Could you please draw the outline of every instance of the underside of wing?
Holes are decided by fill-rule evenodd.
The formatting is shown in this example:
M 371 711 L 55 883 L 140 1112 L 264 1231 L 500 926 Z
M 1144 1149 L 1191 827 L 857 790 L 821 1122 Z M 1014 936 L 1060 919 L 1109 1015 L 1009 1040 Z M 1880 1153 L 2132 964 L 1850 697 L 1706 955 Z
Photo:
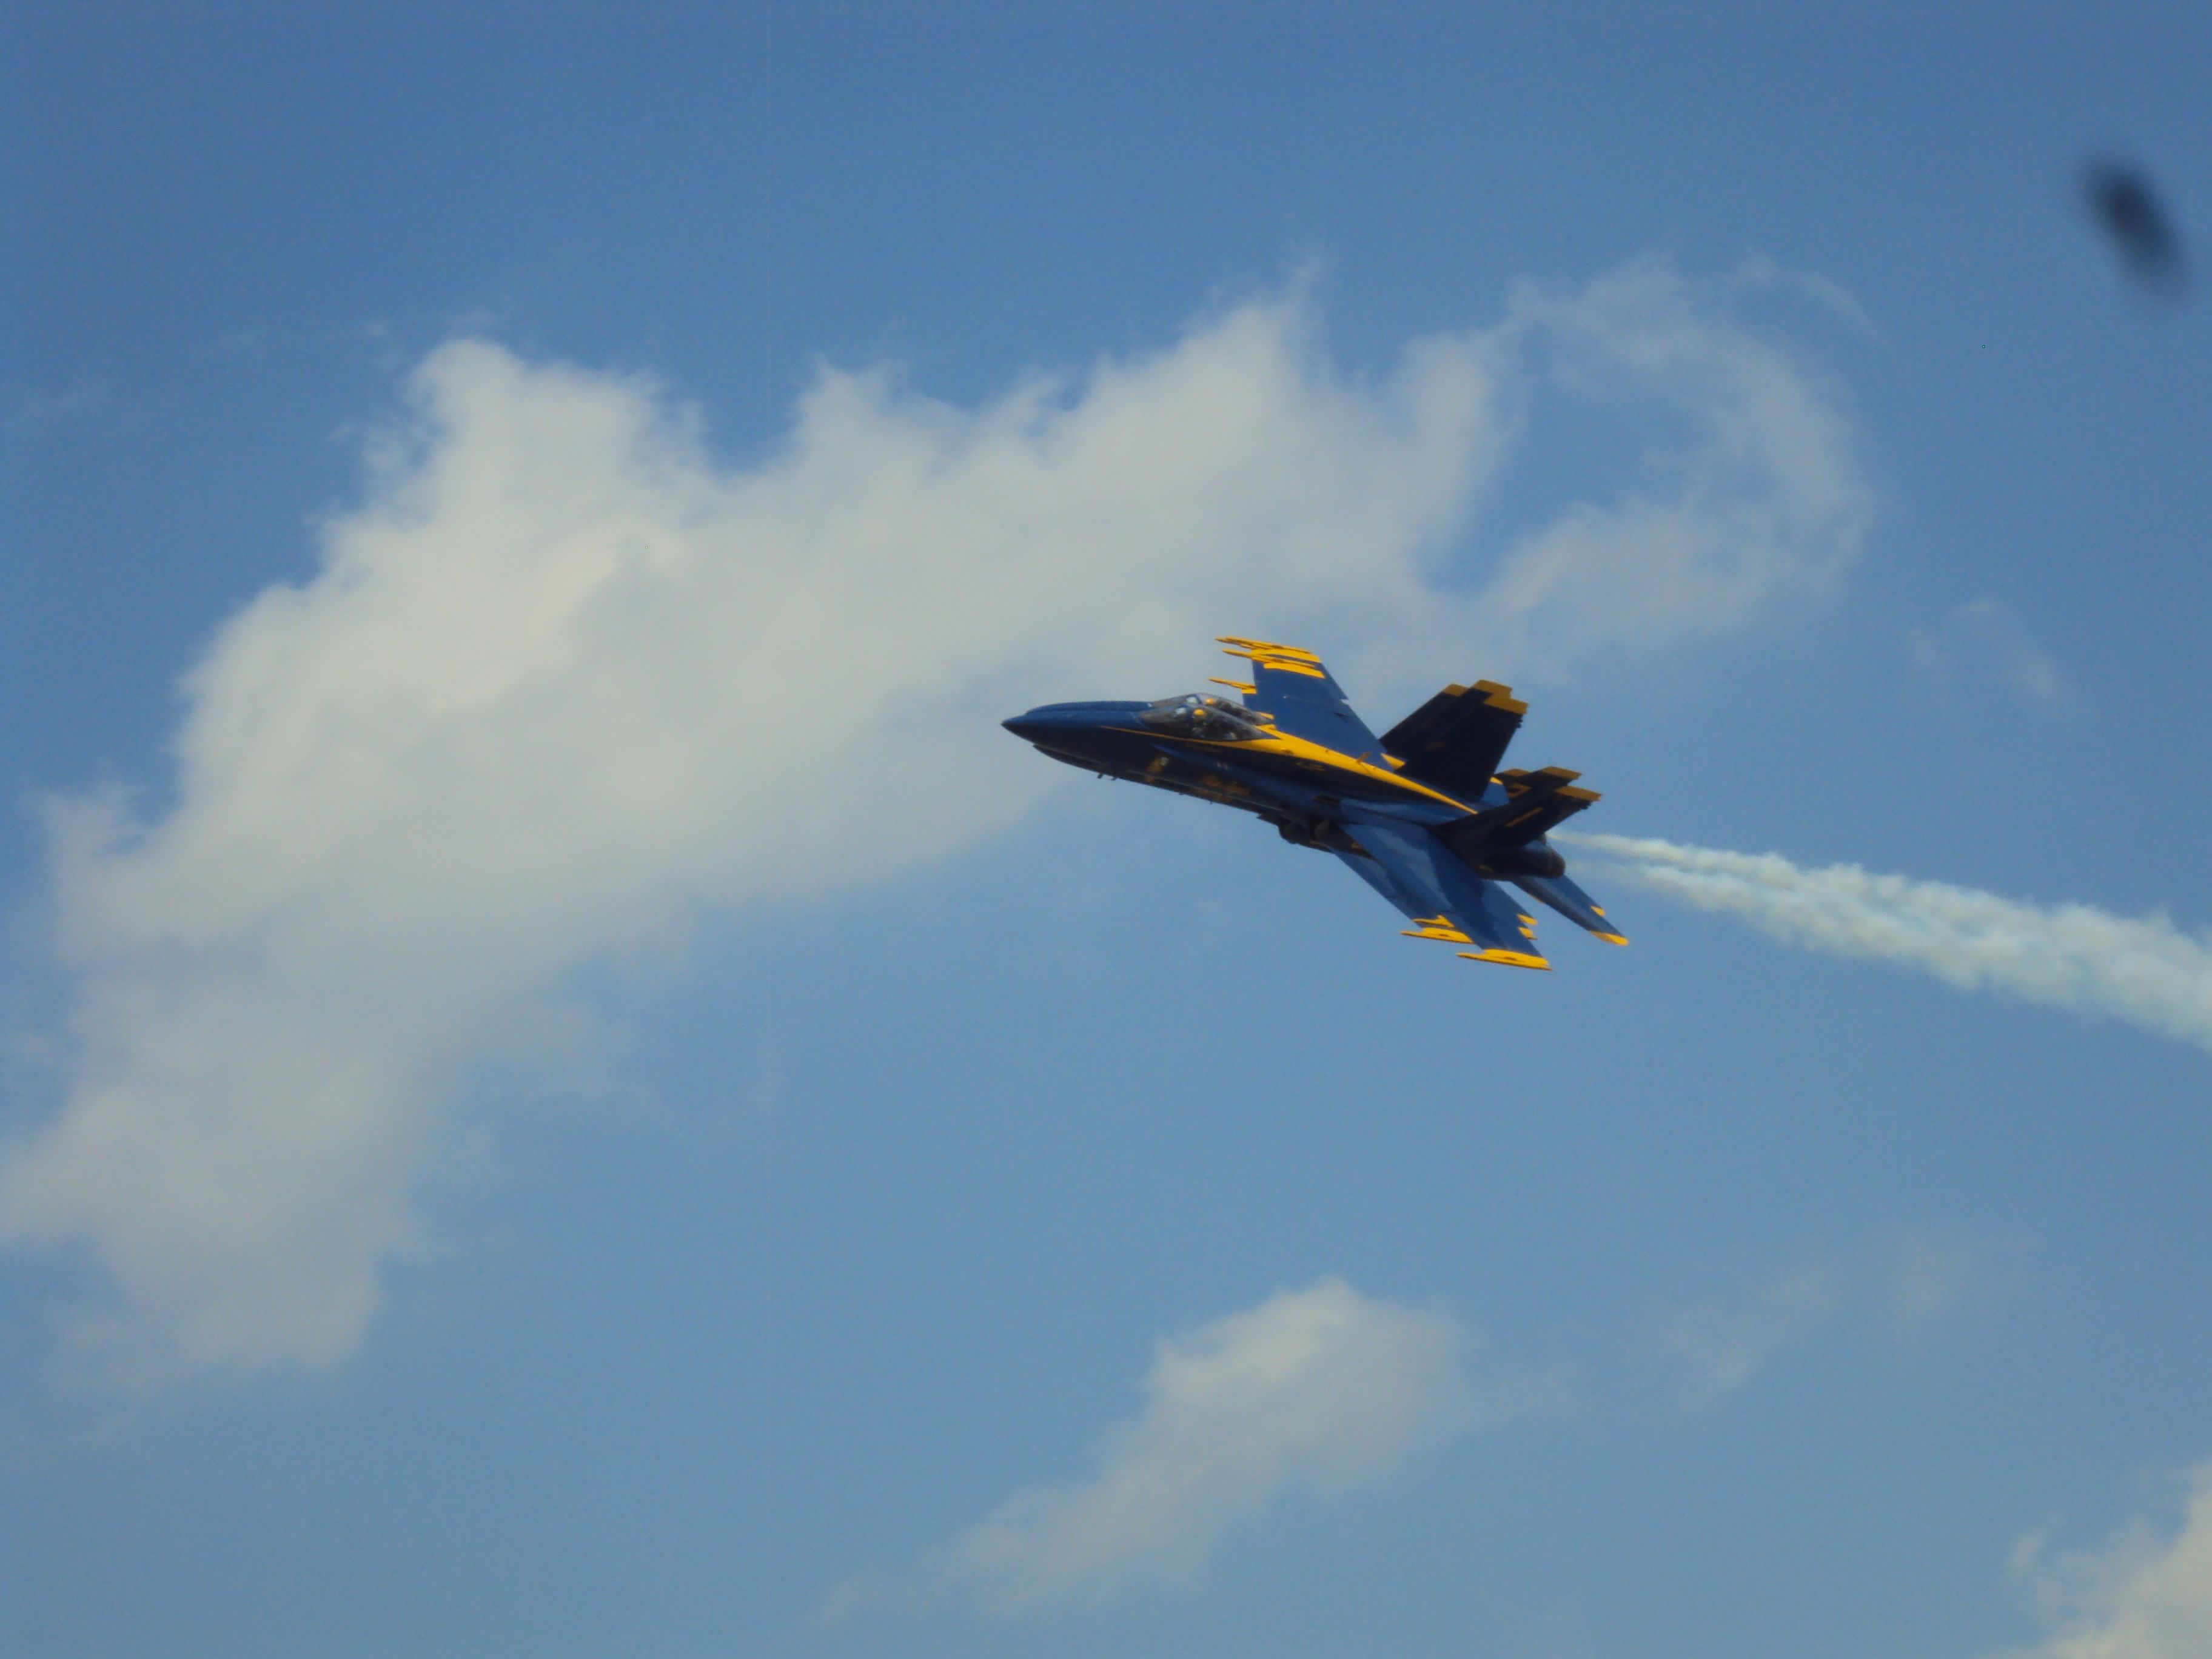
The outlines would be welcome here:
M 1251 664 L 1252 681 L 1216 681 L 1243 693 L 1247 705 L 1271 717 L 1279 731 L 1355 757 L 1374 754 L 1382 746 L 1352 708 L 1343 691 L 1316 654 L 1299 647 L 1236 636 L 1221 637 L 1226 654 L 1244 659 Z
M 1339 854 L 1352 867 L 1416 924 L 1407 936 L 1471 946 L 1459 954 L 1465 958 L 1533 969 L 1547 969 L 1550 965 L 1534 946 L 1533 921 L 1499 886 L 1477 875 L 1430 830 L 1419 825 L 1378 820 L 1356 822 L 1348 827 L 1368 857 Z
M 1607 943 L 1626 945 L 1629 940 L 1589 894 L 1563 874 L 1551 877 L 1524 875 L 1514 877 L 1514 884 Z

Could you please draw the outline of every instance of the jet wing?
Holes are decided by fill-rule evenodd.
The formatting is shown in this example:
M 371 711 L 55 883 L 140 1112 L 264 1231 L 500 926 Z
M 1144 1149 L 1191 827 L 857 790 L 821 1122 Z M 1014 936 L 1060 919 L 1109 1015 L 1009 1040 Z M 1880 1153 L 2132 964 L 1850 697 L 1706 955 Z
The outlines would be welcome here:
M 1619 945 L 1628 942 L 1618 927 L 1587 893 L 1565 876 L 1545 877 L 1523 875 L 1513 878 L 1516 885 L 1604 941 Z
M 1352 710 L 1342 690 L 1316 654 L 1297 647 L 1236 636 L 1222 636 L 1225 654 L 1243 658 L 1252 663 L 1252 682 L 1216 681 L 1243 692 L 1247 706 L 1271 717 L 1279 730 L 1352 757 L 1369 756 L 1380 750 L 1382 744 Z
M 1458 953 L 1464 958 L 1534 969 L 1550 967 L 1534 945 L 1533 922 L 1498 885 L 1477 875 L 1431 830 L 1413 823 L 1362 819 L 1348 826 L 1370 858 L 1344 853 L 1338 855 L 1417 925 L 1407 936 L 1468 945 L 1474 948 Z

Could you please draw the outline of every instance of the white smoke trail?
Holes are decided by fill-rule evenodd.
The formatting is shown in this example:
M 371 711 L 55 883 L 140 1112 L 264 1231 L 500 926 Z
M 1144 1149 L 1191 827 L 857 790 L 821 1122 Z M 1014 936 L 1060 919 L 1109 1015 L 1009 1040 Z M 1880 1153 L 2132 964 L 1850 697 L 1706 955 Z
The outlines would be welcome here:
M 2124 918 L 2076 903 L 2045 908 L 1970 889 L 1869 872 L 1852 865 L 1805 870 L 1784 859 L 1679 845 L 1662 840 L 1589 835 L 1566 837 L 1588 851 L 1619 860 L 1632 880 L 1697 908 L 1739 915 L 1779 940 L 1832 953 L 1907 963 L 1957 987 L 2009 994 L 2034 1002 L 2108 1015 L 2212 1050 L 2212 935 L 2191 935 L 2162 915 Z

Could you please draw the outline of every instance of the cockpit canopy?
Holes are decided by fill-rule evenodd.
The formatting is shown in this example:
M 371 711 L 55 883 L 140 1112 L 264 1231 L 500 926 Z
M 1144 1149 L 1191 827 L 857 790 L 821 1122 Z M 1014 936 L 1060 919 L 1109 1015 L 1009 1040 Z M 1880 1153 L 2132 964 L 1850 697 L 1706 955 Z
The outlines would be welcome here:
M 1145 726 L 1170 734 L 1218 742 L 1247 742 L 1271 735 L 1267 727 L 1243 707 L 1212 695 L 1190 694 L 1154 701 L 1138 714 Z

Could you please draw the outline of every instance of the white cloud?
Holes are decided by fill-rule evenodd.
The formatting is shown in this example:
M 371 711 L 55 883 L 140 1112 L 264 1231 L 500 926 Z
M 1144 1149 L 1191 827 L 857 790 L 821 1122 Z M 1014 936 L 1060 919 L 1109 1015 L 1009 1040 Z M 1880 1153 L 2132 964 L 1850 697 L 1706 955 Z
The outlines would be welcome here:
M 1683 1402 L 1691 1407 L 1708 1406 L 1746 1387 L 1778 1356 L 1808 1345 L 1846 1322 L 1897 1340 L 1912 1337 L 1996 1289 L 1994 1254 L 1988 1246 L 1954 1231 L 1915 1229 L 1875 1237 L 1849 1247 L 1811 1252 L 1736 1276 L 1731 1283 L 1671 1297 L 1657 1310 L 1650 1333 L 1657 1351 L 1674 1370 Z
M 2010 609 L 1995 599 L 1982 599 L 1955 607 L 1940 628 L 1910 629 L 1907 641 L 1913 663 L 1940 698 L 1948 702 L 1984 686 L 1994 687 L 2033 707 L 2048 709 L 2067 700 L 2069 687 L 2056 661 Z
M 2199 1659 L 2212 1652 L 2212 1463 L 2194 1470 L 2180 1525 L 2166 1534 L 2139 1522 L 2100 1551 L 2052 1555 L 2043 1535 L 2027 1538 L 2014 1552 L 2014 1569 L 2037 1593 L 2053 1630 L 2041 1643 L 2016 1655 L 2016 1659 Z
M 1388 1475 L 1413 1452 L 1466 1423 L 1470 1399 L 1459 1362 L 1462 1334 L 1449 1317 L 1364 1297 L 1332 1278 L 1158 1344 L 1144 1385 L 1143 1413 L 1109 1435 L 1097 1476 L 1083 1484 L 1024 1492 L 928 1559 L 908 1581 L 857 1579 L 832 1598 L 832 1614 L 886 1599 L 954 1593 L 1005 1613 L 1103 1591 L 1137 1577 L 1182 1578 L 1198 1570 L 1224 1529 L 1298 1487 L 1335 1493 Z
M 18 441 L 33 439 L 47 430 L 96 414 L 113 403 L 114 390 L 103 378 L 80 371 L 56 391 L 29 389 L 11 392 L 0 404 L 0 430 Z
M 1214 632 L 1261 633 L 1328 647 L 1370 693 L 1426 692 L 1438 672 L 1499 672 L 1485 644 L 1555 666 L 1630 639 L 1648 647 L 1735 624 L 1826 583 L 1856 544 L 1864 508 L 1844 423 L 1786 356 L 1727 321 L 1707 290 L 1646 264 L 1567 295 L 1523 293 L 1498 327 L 1413 341 L 1379 379 L 1333 368 L 1304 294 L 1233 307 L 1155 355 L 1027 382 L 973 410 L 921 398 L 884 373 L 822 372 L 775 453 L 737 465 L 711 453 L 696 415 L 642 380 L 525 361 L 479 340 L 441 348 L 410 379 L 406 413 L 373 443 L 362 500 L 325 525 L 317 574 L 264 592 L 224 626 L 186 679 L 174 805 L 146 818 L 112 796 L 60 801 L 52 811 L 55 951 L 70 1004 L 56 1112 L 0 1172 L 0 1237 L 85 1250 L 113 1294 L 75 1335 L 120 1376 L 342 1357 L 377 1307 L 384 1264 L 424 1245 L 416 1184 L 446 1157 L 471 1068 L 520 1050 L 586 964 L 662 949 L 698 918 L 881 882 L 1004 832 L 1063 778 L 999 731 L 1003 714 L 1055 697 L 1170 690 L 1197 678 Z M 1519 386 L 1566 365 L 1595 397 L 1670 410 L 1674 489 L 1610 508 L 1581 507 L 1506 556 L 1488 585 L 1445 560 L 1510 445 Z
M 1540 332 L 1553 344 L 1554 366 L 1573 381 L 1604 383 L 1629 363 L 1644 388 L 1660 390 L 1701 417 L 1701 437 L 1667 469 L 1667 487 L 1607 505 L 1578 504 L 1504 554 L 1476 609 L 1482 634 L 1502 659 L 1554 666 L 1595 653 L 1648 649 L 1652 643 L 1715 637 L 1740 629 L 1780 605 L 1828 592 L 1856 553 L 1870 510 L 1869 491 L 1854 460 L 1847 421 L 1833 398 L 1793 359 L 1716 313 L 1670 302 L 1680 285 L 1662 265 L 1636 264 L 1566 299 L 1526 290 L 1516 296 L 1509 330 Z
M 1703 909 L 1739 915 L 1779 940 L 1832 953 L 1914 966 L 1962 988 L 1984 988 L 2051 1006 L 2106 1014 L 2212 1050 L 2212 939 L 2185 933 L 2163 916 L 2123 917 L 2078 904 L 2042 908 L 1973 890 L 1869 872 L 1851 865 L 1807 871 L 1774 854 L 1759 856 L 1604 834 L 1566 837 L 1589 851 L 1620 860 L 1625 872 L 1647 888 Z
M 2003 1256 L 2012 1254 L 1955 1231 L 1913 1230 L 1897 1236 L 1878 1259 L 1875 1287 L 1875 1305 L 1895 1330 L 1905 1334 L 1923 1328 L 2002 1289 L 2006 1270 Z
M 1657 1333 L 1662 1349 L 1678 1369 L 1687 1403 L 1706 1404 L 1744 1388 L 1779 1352 L 1804 1341 L 1836 1316 L 1846 1294 L 1842 1273 L 1832 1261 L 1793 1264 L 1728 1296 L 1705 1296 L 1675 1304 L 1662 1318 Z

